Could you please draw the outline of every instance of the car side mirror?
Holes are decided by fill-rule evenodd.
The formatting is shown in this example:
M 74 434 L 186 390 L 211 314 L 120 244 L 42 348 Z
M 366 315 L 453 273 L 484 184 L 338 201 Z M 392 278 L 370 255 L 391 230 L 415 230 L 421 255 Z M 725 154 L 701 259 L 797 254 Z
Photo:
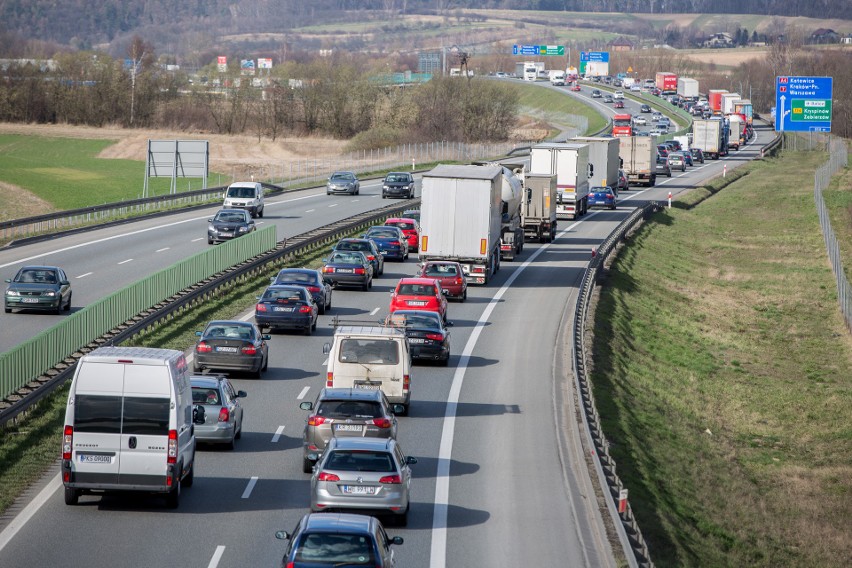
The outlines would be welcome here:
M 289 540 L 291 537 L 291 535 L 285 531 L 277 531 L 275 534 L 276 539 L 283 540 Z
M 222 196 L 223 199 L 227 198 L 227 193 L 223 193 Z
M 309 401 L 304 402 L 300 403 L 299 407 L 303 410 L 310 411 L 313 409 L 313 403 Z
M 448 321 L 445 323 L 445 327 L 450 327 L 454 326 L 454 323 L 452 321 Z
M 206 221 L 210 222 L 213 222 L 213 219 L 211 218 Z
M 417 463 L 418 462 L 417 458 L 411 456 L 407 456 L 404 462 L 408 465 L 413 465 Z
M 70 282 L 66 280 L 63 280 L 59 283 L 62 285 L 70 285 Z
M 271 335 L 269 334 L 265 334 L 260 337 L 264 340 L 267 341 L 271 340 Z
M 327 263 L 328 262 L 328 258 L 324 258 L 320 260 L 324 263 Z
M 327 355 L 329 354 L 331 350 L 331 346 L 329 343 L 325 343 L 323 346 L 322 350 L 323 354 Z
M 403 537 L 398 536 L 395 536 L 390 539 L 391 544 L 394 545 L 401 545 L 405 542 L 404 541 Z
M 7 283 L 11 283 L 12 280 L 10 278 L 6 278 L 8 279 L 5 279 L 6 284 Z
M 273 283 L 275 282 L 276 278 L 277 277 L 270 277 L 270 282 Z
M 396 415 L 400 415 L 405 414 L 405 406 L 401 404 L 393 404 L 391 407 L 392 412 Z
M 239 398 L 243 398 L 247 397 L 247 392 L 242 390 L 238 390 L 240 391 L 237 391 L 237 397 Z
M 200 331 L 196 331 L 195 334 L 195 335 L 200 337 L 201 336 L 204 334 Z
M 206 412 L 203 406 L 199 405 L 195 405 L 193 408 L 193 414 L 192 412 L 193 420 L 193 424 L 204 424 L 206 417 Z

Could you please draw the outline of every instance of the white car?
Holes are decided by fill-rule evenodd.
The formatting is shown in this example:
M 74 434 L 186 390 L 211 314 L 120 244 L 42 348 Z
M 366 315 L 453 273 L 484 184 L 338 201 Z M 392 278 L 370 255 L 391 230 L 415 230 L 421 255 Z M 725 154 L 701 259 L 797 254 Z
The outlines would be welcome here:
M 641 116 L 635 116 L 634 118 L 633 116 L 633 121 L 634 125 L 647 125 L 647 121 L 645 117 Z
M 616 90 L 614 94 L 614 99 L 617 100 L 622 100 L 624 99 L 624 95 L 623 91 L 619 90 Z
M 509 76 L 509 74 L 505 72 L 499 71 L 495 73 L 495 77 L 498 78 L 508 78 Z

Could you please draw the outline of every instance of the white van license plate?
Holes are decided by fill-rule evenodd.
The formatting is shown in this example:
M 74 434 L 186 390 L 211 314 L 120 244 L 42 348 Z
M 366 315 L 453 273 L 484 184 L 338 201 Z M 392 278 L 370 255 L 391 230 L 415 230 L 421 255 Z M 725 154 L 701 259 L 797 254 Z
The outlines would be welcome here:
M 79 454 L 78 456 L 81 463 L 102 463 L 109 464 L 112 460 L 112 456 L 104 455 Z
M 359 384 L 357 383 L 354 385 L 356 389 L 377 390 L 381 390 L 381 384 Z

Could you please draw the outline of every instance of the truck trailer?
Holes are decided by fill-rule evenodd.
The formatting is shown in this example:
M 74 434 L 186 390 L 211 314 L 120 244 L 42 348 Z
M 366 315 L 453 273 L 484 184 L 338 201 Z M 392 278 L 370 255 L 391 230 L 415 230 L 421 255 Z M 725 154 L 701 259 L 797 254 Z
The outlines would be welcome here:
M 575 219 L 587 212 L 588 208 L 589 182 L 589 148 L 588 144 L 566 143 L 543 143 L 532 147 L 530 155 L 530 172 L 557 176 L 557 218 L 564 219 Z
M 618 182 L 618 172 L 620 165 L 620 147 L 618 139 L 613 137 L 575 137 L 568 141 L 589 145 L 589 186 L 608 186 L 616 187 Z
M 524 177 L 526 196 L 523 206 L 524 237 L 530 239 L 536 239 L 540 242 L 553 242 L 557 228 L 556 198 L 557 192 L 556 174 L 548 174 L 526 173 Z
M 722 89 L 712 89 L 708 91 L 708 102 L 710 109 L 713 114 L 718 115 L 722 114 L 722 95 L 729 91 Z
M 657 72 L 655 76 L 655 82 L 656 88 L 660 90 L 664 94 L 673 94 L 677 92 L 677 84 L 678 78 L 676 74 L 669 72 Z
M 693 121 L 693 132 L 692 147 L 701 149 L 705 155 L 710 157 L 715 160 L 722 156 L 728 155 L 728 128 L 723 118 L 712 118 L 707 120 L 699 120 L 697 119 Z
M 419 256 L 421 261 L 440 260 L 460 262 L 468 283 L 485 285 L 499 269 L 501 235 L 503 167 L 495 165 L 439 165 L 422 176 L 420 245 Z
M 721 94 L 721 112 L 724 116 L 734 112 L 734 102 L 741 100 L 742 96 L 738 93 L 729 92 Z
M 656 182 L 656 158 L 657 150 L 655 136 L 634 136 L 619 138 L 619 156 L 622 163 L 622 167 L 628 179 L 628 184 L 642 184 L 648 186 L 654 186 Z
M 686 98 L 699 97 L 699 85 L 697 80 L 691 78 L 681 77 L 677 79 L 677 94 L 682 97 Z

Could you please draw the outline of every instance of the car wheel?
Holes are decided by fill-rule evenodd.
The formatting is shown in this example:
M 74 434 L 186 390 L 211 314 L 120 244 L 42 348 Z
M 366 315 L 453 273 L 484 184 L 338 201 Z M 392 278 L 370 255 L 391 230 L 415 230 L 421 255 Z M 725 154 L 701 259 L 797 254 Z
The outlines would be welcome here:
M 303 472 L 306 473 L 312 473 L 313 471 L 314 462 L 311 460 L 307 458 L 303 458 Z
M 370 285 L 369 281 L 365 281 L 365 282 L 362 286 L 362 290 L 364 291 L 368 291 L 370 287 Z
M 466 301 L 467 297 L 467 289 L 465 289 L 462 296 L 460 301 L 462 302 L 462 303 Z
M 71 310 L 72 298 L 72 293 L 69 293 L 68 299 L 67 303 L 65 307 L 65 311 L 69 311 Z
M 4 312 L 7 313 L 11 313 L 12 311 L 12 309 L 7 307 L 4 307 Z
M 257 370 L 251 373 L 252 378 L 257 379 L 262 379 L 263 365 L 257 369 Z
M 382 195 L 382 199 L 386 199 L 387 197 L 387 195 L 383 193 Z
M 449 352 L 448 353 L 446 358 L 441 360 L 440 363 L 441 366 L 447 367 L 449 364 L 450 358 L 451 356 Z
M 181 482 L 184 487 L 188 488 L 192 486 L 194 482 L 194 460 L 190 467 L 190 469 L 186 476 L 185 476 Z
M 168 493 L 166 499 L 166 504 L 168 508 L 172 509 L 176 509 L 179 507 L 180 497 L 180 488 L 181 484 L 180 482 L 176 482 L 174 487 L 171 492 Z
M 324 302 L 318 305 L 318 312 L 320 315 L 324 315 L 326 311 L 326 306 Z
M 327 191 L 327 195 L 331 195 L 331 192 L 329 191 Z
M 263 207 L 260 211 L 258 216 L 261 218 L 265 217 L 264 216 L 264 210 Z
M 394 525 L 398 527 L 406 527 L 408 523 L 408 506 L 404 513 L 400 515 L 396 515 L 394 519 Z
M 267 371 L 268 369 L 268 354 L 267 357 L 264 361 L 263 367 L 262 367 L 261 371 Z
M 331 309 L 332 305 L 332 296 L 333 295 L 329 294 L 328 301 L 325 308 L 326 310 L 327 311 Z
M 312 334 L 313 326 L 314 325 L 310 324 L 303 329 L 303 334 L 307 336 L 311 336 Z
M 81 492 L 79 490 L 67 487 L 64 487 L 64 500 L 66 505 L 74 506 L 78 504 L 79 497 Z

